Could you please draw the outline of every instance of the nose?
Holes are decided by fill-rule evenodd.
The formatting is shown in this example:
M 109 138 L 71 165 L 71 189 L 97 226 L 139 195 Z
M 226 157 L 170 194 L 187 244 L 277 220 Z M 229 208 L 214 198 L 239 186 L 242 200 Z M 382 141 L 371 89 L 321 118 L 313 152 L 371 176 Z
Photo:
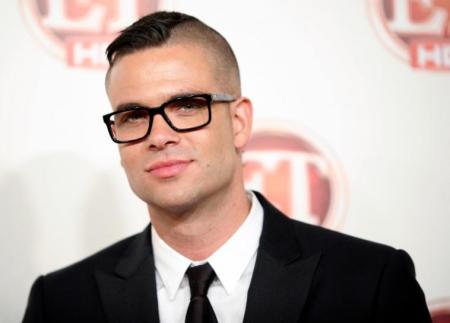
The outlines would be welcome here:
M 150 149 L 155 150 L 161 150 L 170 145 L 174 145 L 178 143 L 180 139 L 180 134 L 171 128 L 164 119 L 161 115 L 154 115 L 151 130 L 149 134 L 146 139 L 148 145 Z

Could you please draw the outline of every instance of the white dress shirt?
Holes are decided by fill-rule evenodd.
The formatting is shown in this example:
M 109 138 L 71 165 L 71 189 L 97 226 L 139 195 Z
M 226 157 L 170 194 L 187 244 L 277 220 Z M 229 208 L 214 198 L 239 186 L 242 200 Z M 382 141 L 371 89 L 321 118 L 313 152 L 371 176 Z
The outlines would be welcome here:
M 163 241 L 152 225 L 152 242 L 156 271 L 156 281 L 159 315 L 161 323 L 180 323 L 185 322 L 185 318 L 190 299 L 190 289 L 185 271 L 192 265 L 197 265 L 207 262 L 211 265 L 218 277 L 211 284 L 208 291 L 208 298 L 214 310 L 219 323 L 232 323 L 243 322 L 247 298 L 247 294 L 256 260 L 256 254 L 262 229 L 263 217 L 263 208 L 253 193 L 249 192 L 252 204 L 249 214 L 244 222 L 232 236 L 217 250 L 208 258 L 202 261 L 193 261 L 178 253 Z

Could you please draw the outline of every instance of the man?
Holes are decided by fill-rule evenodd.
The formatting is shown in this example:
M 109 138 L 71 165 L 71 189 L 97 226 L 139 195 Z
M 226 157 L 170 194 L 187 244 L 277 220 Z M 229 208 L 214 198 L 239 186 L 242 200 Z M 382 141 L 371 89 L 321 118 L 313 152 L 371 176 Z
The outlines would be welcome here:
M 244 191 L 241 154 L 250 136 L 252 121 L 252 106 L 249 99 L 241 95 L 239 71 L 233 51 L 221 35 L 195 18 L 181 13 L 158 12 L 141 19 L 129 27 L 108 47 L 107 54 L 110 65 L 106 79 L 106 89 L 113 111 L 103 117 L 111 137 L 118 145 L 122 164 L 133 192 L 147 204 L 152 224 L 141 233 L 120 242 L 72 266 L 38 278 L 32 289 L 23 322 L 347 322 L 431 322 L 422 291 L 415 279 L 413 263 L 406 252 L 291 220 L 279 212 L 260 193 Z

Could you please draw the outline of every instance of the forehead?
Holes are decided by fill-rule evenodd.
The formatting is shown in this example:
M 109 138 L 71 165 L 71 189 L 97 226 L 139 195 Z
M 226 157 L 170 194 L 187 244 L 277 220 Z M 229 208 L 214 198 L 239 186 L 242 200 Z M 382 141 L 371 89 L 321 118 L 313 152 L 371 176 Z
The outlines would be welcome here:
M 218 86 L 215 75 L 214 60 L 204 47 L 192 44 L 174 44 L 140 50 L 120 58 L 111 69 L 107 81 L 107 91 L 113 106 L 128 102 L 159 104 L 164 100 L 177 94 L 197 92 L 214 92 L 218 90 Z

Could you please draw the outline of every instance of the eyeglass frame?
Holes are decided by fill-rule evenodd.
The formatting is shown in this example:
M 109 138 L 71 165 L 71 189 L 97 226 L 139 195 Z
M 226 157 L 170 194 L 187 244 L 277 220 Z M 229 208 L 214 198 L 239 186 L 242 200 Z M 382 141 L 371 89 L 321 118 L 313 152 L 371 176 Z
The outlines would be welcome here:
M 237 100 L 234 96 L 222 93 L 202 93 L 198 94 L 193 94 L 185 95 L 173 98 L 163 103 L 157 107 L 150 107 L 138 105 L 133 105 L 129 107 L 111 112 L 102 116 L 104 122 L 108 130 L 108 132 L 113 142 L 120 144 L 133 143 L 142 140 L 150 134 L 153 124 L 154 116 L 161 115 L 170 128 L 178 132 L 188 132 L 200 129 L 208 125 L 211 121 L 212 117 L 211 108 L 213 103 L 218 102 L 224 102 L 229 103 Z M 172 103 L 182 99 L 188 99 L 194 97 L 202 97 L 206 99 L 208 111 L 208 120 L 204 123 L 198 126 L 180 129 L 174 126 L 164 111 L 165 107 Z M 149 115 L 148 129 L 144 135 L 136 139 L 128 140 L 124 141 L 116 139 L 111 126 L 113 122 L 110 118 L 116 114 L 122 113 L 125 111 L 132 111 L 137 109 L 146 111 Z

